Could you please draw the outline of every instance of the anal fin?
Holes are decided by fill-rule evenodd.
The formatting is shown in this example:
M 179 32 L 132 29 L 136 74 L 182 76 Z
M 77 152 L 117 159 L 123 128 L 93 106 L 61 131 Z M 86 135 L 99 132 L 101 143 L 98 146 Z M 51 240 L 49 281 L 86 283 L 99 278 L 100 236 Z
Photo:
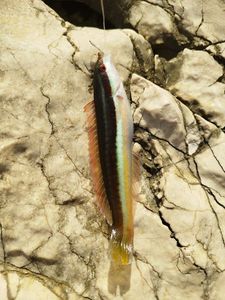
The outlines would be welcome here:
M 89 142 L 89 152 L 90 166 L 93 185 L 94 191 L 96 195 L 96 203 L 99 208 L 101 212 L 107 220 L 108 224 L 112 225 L 112 215 L 109 204 L 107 198 L 105 190 L 103 178 L 100 161 L 98 142 L 97 131 L 97 126 L 95 110 L 94 101 L 90 101 L 84 106 L 84 110 L 87 115 L 87 126 Z

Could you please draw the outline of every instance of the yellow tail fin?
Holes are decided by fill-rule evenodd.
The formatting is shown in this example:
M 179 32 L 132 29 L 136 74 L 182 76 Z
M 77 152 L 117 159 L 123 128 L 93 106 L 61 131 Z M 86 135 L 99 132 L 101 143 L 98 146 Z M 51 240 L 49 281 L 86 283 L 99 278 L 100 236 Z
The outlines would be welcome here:
M 119 235 L 117 234 L 115 229 L 113 229 L 112 232 L 110 240 L 110 255 L 113 262 L 119 265 L 126 265 L 131 263 L 133 254 L 133 247 L 132 242 L 128 242 L 123 239 L 119 238 Z

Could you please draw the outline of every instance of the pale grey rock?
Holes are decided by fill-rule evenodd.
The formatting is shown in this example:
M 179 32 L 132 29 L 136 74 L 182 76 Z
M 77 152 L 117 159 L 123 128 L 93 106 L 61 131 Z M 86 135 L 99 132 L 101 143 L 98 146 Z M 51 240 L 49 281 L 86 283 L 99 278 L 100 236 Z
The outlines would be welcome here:
M 216 137 L 220 134 L 220 130 L 212 123 L 206 120 L 202 117 L 197 114 L 195 114 L 195 116 L 201 135 L 206 143 L 211 137 L 216 136 Z
M 207 52 L 186 49 L 175 58 L 170 61 L 167 66 L 168 77 L 166 85 L 169 90 L 192 108 L 194 112 L 202 114 L 207 119 L 216 123 L 218 126 L 225 127 L 225 109 L 224 105 L 225 97 L 224 93 L 225 85 L 218 80 L 223 74 L 223 67 L 212 58 Z
M 190 109 L 187 108 L 183 103 L 179 102 L 179 106 L 183 116 L 184 124 L 186 132 L 185 142 L 186 142 L 187 153 L 190 155 L 194 154 L 199 148 L 199 147 L 203 140 L 203 138 L 199 129 L 199 128 L 198 124 L 196 120 L 196 116 L 192 113 Z
M 218 194 L 218 201 L 224 204 L 225 190 L 224 174 L 225 168 L 225 159 L 223 154 L 225 139 L 224 133 L 219 132 L 216 137 L 211 137 L 206 146 L 206 150 L 196 155 L 195 159 L 198 166 L 199 173 L 202 183 L 208 187 L 209 187 L 213 194 Z
M 201 185 L 196 177 L 188 169 L 187 164 L 181 163 L 170 169 L 164 174 L 164 188 L 163 186 L 165 200 L 163 201 L 163 205 L 160 210 L 163 216 L 168 222 L 175 233 L 176 238 L 182 246 L 182 250 L 185 256 L 187 256 L 197 265 L 204 269 L 211 269 L 224 270 L 223 235 L 221 238 L 221 226 L 218 227 L 217 219 L 211 206 L 213 202 L 210 196 L 207 192 Z M 216 243 L 218 247 L 213 247 L 214 243 Z M 202 225 L 204 229 L 204 236 L 202 230 Z
M 180 45 L 191 43 L 196 46 L 201 45 L 208 45 L 211 43 L 221 42 L 225 40 L 224 25 L 225 11 L 224 13 L 225 3 L 221 0 L 210 1 L 202 0 L 204 1 L 198 0 L 193 3 L 187 0 L 178 1 L 172 0 L 165 1 L 155 0 L 149 1 L 134 1 L 129 10 L 128 20 L 140 33 L 149 37 L 152 43 L 156 44 L 160 42 L 160 39 L 165 42 L 169 36 L 174 38 L 174 40 Z
M 198 147 L 202 140 L 201 136 L 198 129 L 197 123 L 191 111 L 184 105 L 178 101 L 167 91 L 140 76 L 133 74 L 131 80 L 131 95 L 132 99 L 136 104 L 138 108 L 135 110 L 134 117 L 134 122 L 151 133 L 155 137 L 162 140 L 167 141 L 173 146 L 179 150 L 186 152 L 190 155 L 197 151 Z
M 213 44 L 207 47 L 206 50 L 215 55 L 219 57 L 217 58 L 225 59 L 225 42 L 220 42 L 222 43 Z
M 174 7 L 174 11 L 181 17 L 181 23 L 184 28 L 194 36 L 202 38 L 208 42 L 214 43 L 219 41 L 223 41 L 225 38 L 224 28 L 224 24 L 222 20 L 225 18 L 225 10 L 224 12 L 225 5 L 224 1 L 220 0 L 210 1 L 202 0 L 204 1 L 198 0 L 193 3 L 187 0 L 178 1 L 174 0 L 169 0 L 169 3 Z
M 183 122 L 182 114 L 173 96 L 168 92 L 164 90 L 143 78 L 137 75 L 133 74 L 131 81 L 131 92 L 132 100 L 137 103 L 138 108 L 136 110 L 134 114 L 134 121 L 135 123 L 151 132 L 155 137 L 169 141 L 173 145 L 181 150 L 185 149 L 184 139 L 185 135 L 185 130 Z
M 1 299 L 4 300 L 12 299 L 23 300 L 33 299 L 36 300 L 42 299 L 57 300 L 64 299 L 73 300 L 77 300 L 81 298 L 69 287 L 65 284 L 61 284 L 43 276 L 18 268 L 5 264 L 6 265 L 0 264 L 0 281 Z
M 222 19 L 224 13 L 222 1 L 203 2 L 203 6 L 187 1 L 106 1 L 107 16 L 119 24 L 130 21 L 143 36 L 130 29 L 104 31 L 95 28 L 77 27 L 63 20 L 40 0 L 27 1 L 3 0 L 0 12 L 0 95 L 1 99 L 0 154 L 0 283 L 1 299 L 7 300 L 46 299 L 126 299 L 158 299 L 163 300 L 178 299 L 224 299 L 225 246 L 224 199 L 225 195 L 224 174 L 225 167 L 224 152 L 224 99 L 223 67 L 210 54 L 223 56 L 222 43 L 220 48 L 210 44 L 209 40 L 217 42 L 223 38 Z M 89 172 L 86 125 L 83 107 L 93 96 L 91 76 L 99 49 L 110 53 L 131 98 L 135 123 L 135 149 L 139 154 L 142 165 L 139 197 L 136 209 L 135 226 L 134 258 L 131 265 L 124 267 L 113 266 L 108 257 L 108 245 L 109 231 L 106 223 L 95 207 Z M 202 51 L 185 49 L 174 59 L 167 61 L 158 55 L 154 57 L 151 46 L 146 39 L 150 40 L 156 52 L 156 45 L 163 45 L 165 51 L 170 48 L 169 37 L 176 41 L 174 55 L 180 50 L 180 46 L 202 47 Z M 99 10 L 93 0 L 89 4 Z M 215 5 L 214 12 L 208 10 Z M 203 49 L 207 45 L 207 52 Z
M 181 251 L 177 263 L 178 269 L 183 273 L 193 272 L 193 268 L 199 267 L 203 270 L 200 279 L 204 281 L 208 274 L 213 274 L 213 278 L 219 272 L 224 271 L 224 222 L 222 217 L 224 206 L 224 158 L 223 154 L 224 148 L 224 135 L 216 126 L 191 112 L 186 106 L 181 103 L 178 106 L 183 117 L 183 125 L 187 133 L 182 135 L 183 139 L 189 146 L 187 149 L 188 154 L 194 157 L 187 159 L 183 156 L 173 147 L 172 143 L 163 144 L 160 138 L 154 142 L 154 155 L 160 157 L 162 162 L 161 176 L 160 179 L 151 179 L 152 192 L 161 204 L 159 210 L 161 218 L 169 227 L 175 240 L 179 246 Z M 153 125 L 152 118 L 145 125 L 138 116 L 140 113 L 144 115 L 146 109 L 153 118 L 155 107 L 153 102 L 154 98 L 155 89 L 159 90 L 165 101 L 166 97 L 170 100 L 172 96 L 162 89 L 149 82 L 137 75 L 133 75 L 131 84 L 132 97 L 133 100 L 138 102 L 138 107 L 135 112 L 134 117 L 138 117 L 139 124 L 145 128 L 148 123 L 150 133 Z M 167 122 L 171 120 L 169 112 L 163 113 L 163 103 L 158 95 L 158 104 L 162 115 Z M 194 298 L 201 297 L 197 288 L 195 286 Z M 179 132 L 180 121 L 175 123 L 176 132 Z M 207 288 L 203 287 L 203 295 L 207 295 Z M 173 116 L 176 115 L 171 105 L 170 107 Z M 208 140 L 207 144 L 202 147 L 201 144 Z M 165 295 L 161 295 L 162 299 L 167 299 Z M 164 139 L 169 141 L 169 136 Z M 176 289 L 176 295 L 180 294 Z M 166 134 L 165 128 L 163 133 Z
M 136 1 L 132 6 L 129 12 L 128 18 L 131 25 L 146 39 L 155 44 L 162 44 L 163 40 L 166 35 L 172 35 L 174 30 L 172 19 L 169 13 L 159 6 L 153 5 L 147 1 Z
M 133 45 L 134 52 L 133 69 L 135 68 L 139 73 L 143 76 L 148 79 L 152 79 L 154 75 L 154 57 L 151 46 L 150 45 L 144 38 L 132 30 L 126 29 L 122 31 L 127 34 L 131 41 Z

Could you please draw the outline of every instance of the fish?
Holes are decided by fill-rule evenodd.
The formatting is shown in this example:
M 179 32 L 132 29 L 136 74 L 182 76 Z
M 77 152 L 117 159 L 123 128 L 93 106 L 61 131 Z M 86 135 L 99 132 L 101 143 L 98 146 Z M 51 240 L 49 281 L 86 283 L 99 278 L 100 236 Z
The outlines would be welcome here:
M 117 71 L 111 60 L 111 56 L 107 54 L 98 53 L 98 58 L 94 70 L 93 83 L 94 95 L 94 99 L 85 105 L 84 110 L 87 115 L 87 125 L 89 144 L 90 167 L 93 186 L 96 197 L 96 203 L 105 218 L 111 227 L 110 246 L 110 255 L 113 262 L 120 265 L 126 265 L 131 263 L 133 252 L 134 226 L 134 203 L 137 193 L 134 187 L 138 179 L 139 169 L 139 164 L 138 157 L 133 154 L 133 124 L 131 108 L 123 84 Z

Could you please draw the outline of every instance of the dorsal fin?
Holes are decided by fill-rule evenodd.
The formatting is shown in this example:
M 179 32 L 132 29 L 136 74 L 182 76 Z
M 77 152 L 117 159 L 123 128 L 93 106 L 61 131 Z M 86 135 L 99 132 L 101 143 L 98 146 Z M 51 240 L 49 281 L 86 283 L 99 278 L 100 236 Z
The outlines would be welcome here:
M 107 220 L 108 224 L 112 225 L 112 215 L 107 198 L 105 190 L 103 178 L 100 161 L 99 152 L 97 133 L 97 127 L 96 116 L 95 112 L 94 101 L 90 101 L 84 106 L 84 110 L 87 115 L 87 126 L 89 141 L 89 152 L 90 166 L 93 185 L 94 191 L 96 195 L 96 203 L 99 208 L 101 212 Z

